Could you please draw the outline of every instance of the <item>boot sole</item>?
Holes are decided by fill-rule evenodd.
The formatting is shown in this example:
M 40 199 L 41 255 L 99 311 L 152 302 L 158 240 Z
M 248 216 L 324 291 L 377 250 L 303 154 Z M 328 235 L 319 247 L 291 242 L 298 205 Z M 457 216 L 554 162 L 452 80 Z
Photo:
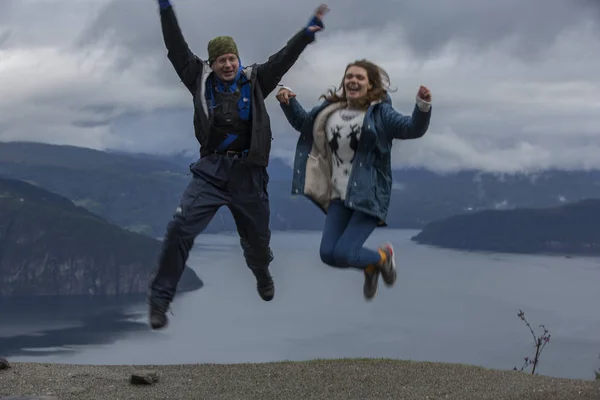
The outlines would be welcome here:
M 395 283 L 397 278 L 396 263 L 395 256 L 393 248 L 391 244 L 388 244 L 389 247 L 392 255 L 390 272 L 389 276 L 386 277 L 386 275 L 382 274 L 382 279 L 387 287 L 392 287 Z
M 269 302 L 270 301 L 274 298 L 274 293 L 266 295 L 259 292 L 259 295 L 263 301 Z
M 374 277 L 375 282 L 373 292 L 372 294 L 368 294 L 366 289 L 367 285 L 366 276 L 365 277 L 365 281 L 363 285 L 363 294 L 364 298 L 368 301 L 370 301 L 374 298 L 377 293 L 379 276 L 380 276 L 380 272 L 378 271 L 376 272 L 375 273 L 375 279 Z

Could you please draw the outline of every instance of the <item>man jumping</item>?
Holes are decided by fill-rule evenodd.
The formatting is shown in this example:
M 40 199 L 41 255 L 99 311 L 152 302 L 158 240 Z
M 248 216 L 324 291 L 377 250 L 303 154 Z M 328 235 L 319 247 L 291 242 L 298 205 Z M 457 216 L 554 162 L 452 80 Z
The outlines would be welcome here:
M 163 37 L 168 52 L 167 56 L 182 82 L 192 94 L 194 109 L 194 129 L 196 138 L 200 145 L 200 159 L 189 167 L 193 177 L 182 195 L 180 204 L 167 227 L 157 268 L 150 282 L 148 295 L 150 327 L 158 330 L 168 324 L 166 313 L 176 293 L 176 289 L 195 239 L 206 227 L 221 206 L 229 207 L 235 221 L 246 263 L 256 278 L 258 294 L 265 302 L 274 298 L 274 283 L 268 268 L 274 257 L 270 247 L 270 211 L 267 187 L 269 177 L 266 169 L 270 155 L 272 135 L 269 118 L 264 100 L 278 85 L 283 76 L 294 64 L 306 47 L 315 40 L 315 33 L 323 29 L 322 18 L 329 10 L 326 5 L 319 6 L 308 24 L 288 41 L 284 47 L 263 63 L 244 67 L 241 63 L 236 43 L 230 36 L 216 37 L 208 42 L 208 60 L 202 60 L 191 51 L 183 36 L 170 0 L 158 0 Z

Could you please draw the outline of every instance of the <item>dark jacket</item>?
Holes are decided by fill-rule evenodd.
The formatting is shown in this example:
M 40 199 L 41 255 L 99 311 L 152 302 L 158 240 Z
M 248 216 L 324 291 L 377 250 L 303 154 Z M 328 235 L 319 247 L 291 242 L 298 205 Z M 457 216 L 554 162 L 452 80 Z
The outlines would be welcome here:
M 372 102 L 365 114 L 360 141 L 355 157 L 345 200 L 345 206 L 374 216 L 380 220 L 379 226 L 385 226 L 392 189 L 391 151 L 394 139 L 414 139 L 422 137 L 427 131 L 431 116 L 431 108 L 424 113 L 416 104 L 411 116 L 404 116 L 394 109 L 388 96 L 385 102 Z M 332 160 L 331 150 L 325 131 L 325 123 L 330 114 L 344 105 L 340 102 L 331 104 L 325 101 L 307 113 L 295 98 L 291 98 L 288 105 L 281 103 L 280 105 L 292 127 L 301 133 L 296 148 L 292 186 L 292 194 L 305 196 L 317 205 L 323 212 L 327 213 L 332 190 L 331 180 Z
M 314 41 L 314 36 L 307 34 L 304 28 L 290 39 L 286 46 L 273 55 L 264 63 L 251 65 L 244 68 L 243 72 L 250 81 L 252 96 L 251 100 L 252 114 L 252 135 L 251 144 L 247 160 L 249 164 L 267 167 L 271 148 L 272 135 L 269 116 L 267 112 L 264 100 L 277 86 L 285 73 L 291 68 L 307 45 Z M 208 62 L 197 57 L 189 48 L 181 31 L 172 6 L 160 10 L 160 15 L 163 37 L 168 52 L 167 56 L 181 80 L 191 93 L 193 97 L 194 111 L 194 127 L 195 135 L 200 145 L 200 151 L 203 155 L 203 147 L 208 141 L 208 136 L 211 130 L 209 124 L 207 103 L 205 98 L 206 86 L 206 80 L 212 71 Z

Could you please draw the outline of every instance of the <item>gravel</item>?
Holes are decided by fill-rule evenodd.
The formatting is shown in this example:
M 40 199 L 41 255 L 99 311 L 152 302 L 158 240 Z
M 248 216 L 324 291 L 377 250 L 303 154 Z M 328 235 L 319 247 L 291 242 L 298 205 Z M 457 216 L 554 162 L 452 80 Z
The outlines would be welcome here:
M 523 372 L 494 370 L 457 364 L 380 360 L 352 360 L 285 362 L 250 364 L 199 364 L 140 366 L 109 366 L 25 363 L 11 363 L 12 368 L 0 371 L 0 399 L 10 396 L 36 396 L 40 398 L 64 400 L 111 399 L 245 399 L 278 399 L 362 399 L 417 399 L 436 400 L 443 399 L 512 400 L 521 399 L 554 400 L 600 400 L 600 381 L 574 380 L 531 375 Z M 131 376 L 142 374 L 157 376 L 146 384 L 131 384 Z

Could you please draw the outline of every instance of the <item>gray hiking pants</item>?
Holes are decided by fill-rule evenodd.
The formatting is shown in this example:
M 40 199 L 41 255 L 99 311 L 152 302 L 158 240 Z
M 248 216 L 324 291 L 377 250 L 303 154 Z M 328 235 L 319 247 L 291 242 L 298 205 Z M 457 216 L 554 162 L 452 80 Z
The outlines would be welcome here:
M 153 301 L 165 307 L 172 301 L 195 238 L 202 233 L 221 206 L 228 206 L 235 221 L 243 252 L 247 265 L 257 278 L 269 274 L 268 268 L 273 256 L 270 246 L 270 238 L 271 234 L 269 226 L 270 210 L 267 190 L 268 178 L 266 168 L 247 164 L 243 158 L 217 154 L 212 154 L 203 157 L 189 167 L 193 177 L 182 196 L 179 207 L 167 227 L 162 249 L 155 274 L 150 283 L 150 296 Z

